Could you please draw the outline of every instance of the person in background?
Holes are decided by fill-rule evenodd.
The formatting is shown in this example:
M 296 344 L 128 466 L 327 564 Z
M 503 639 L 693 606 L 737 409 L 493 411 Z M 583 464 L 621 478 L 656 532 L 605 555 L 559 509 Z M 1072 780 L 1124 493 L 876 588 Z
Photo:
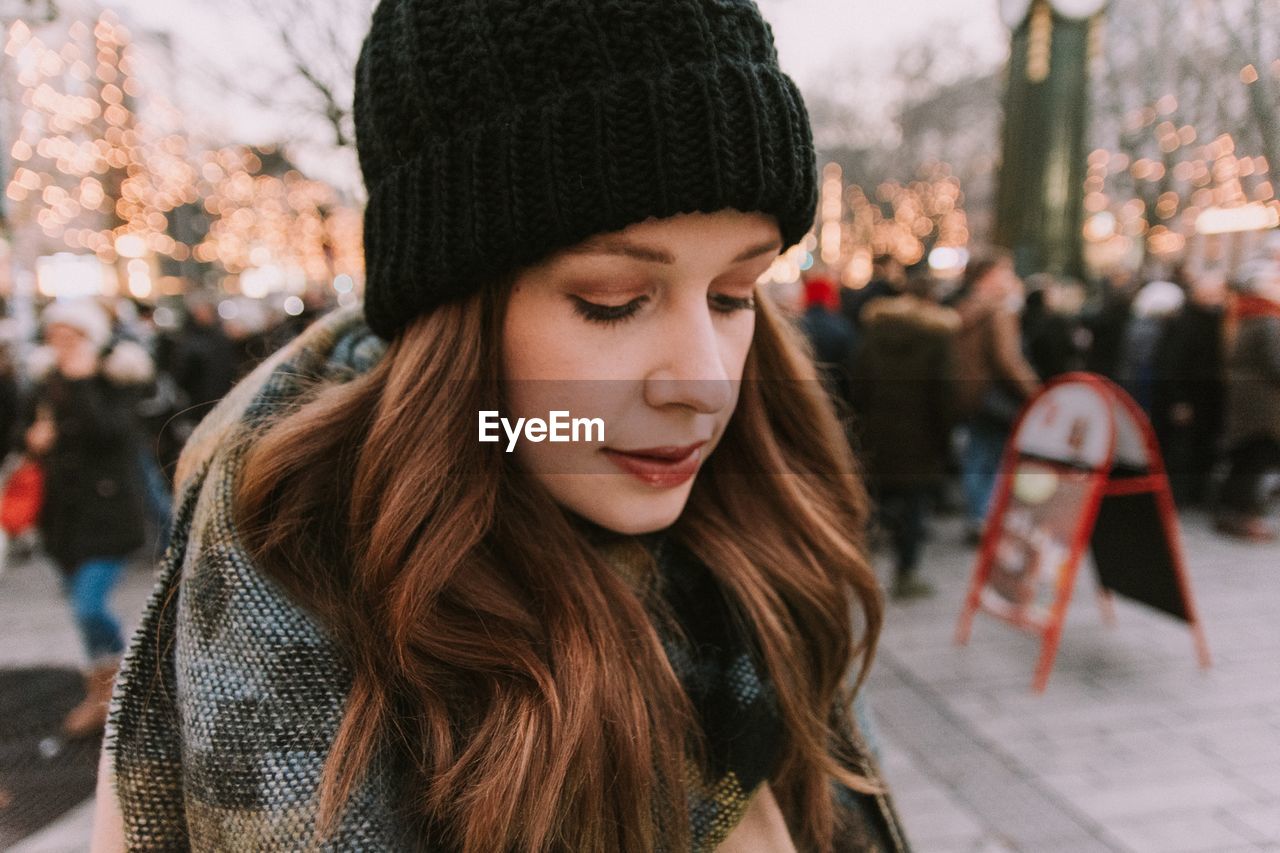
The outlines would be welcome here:
M 219 312 L 223 330 L 231 342 L 235 366 L 234 371 L 237 381 L 247 375 L 274 352 L 276 326 L 280 321 L 276 310 L 268 302 L 255 300 L 242 300 L 237 302 L 235 310 L 225 317 Z
M 100 305 L 88 301 L 52 303 L 43 313 L 46 345 L 33 353 L 29 364 L 34 384 L 24 435 L 26 450 L 41 460 L 45 471 L 45 498 L 38 524 L 44 547 L 61 573 L 64 591 L 71 606 L 89 663 L 85 699 L 63 720 L 63 733 L 70 737 L 86 737 L 101 731 L 124 642 L 119 621 L 109 608 L 109 599 L 124 570 L 126 558 L 145 543 L 144 485 L 139 464 L 139 435 L 130 406 L 134 387 L 149 380 L 154 367 L 142 346 L 127 340 L 111 345 L 111 321 Z
M 139 336 L 155 366 L 155 380 L 135 407 L 146 441 L 161 475 L 166 511 L 160 515 L 168 515 L 172 501 L 168 472 L 173 471 L 186 436 L 180 416 L 186 405 L 186 399 L 173 374 L 178 342 L 173 331 L 158 324 L 157 310 L 152 306 L 141 304 L 138 309 L 139 320 L 145 331 Z M 156 516 L 156 499 L 161 496 L 150 482 L 148 502 L 152 515 Z
M 174 356 L 174 375 L 189 404 L 188 418 L 198 422 L 231 388 L 237 379 L 237 354 L 234 344 L 224 330 L 214 298 L 203 295 L 193 295 L 187 299 L 187 320 L 177 338 Z
M 150 377 L 129 387 L 127 402 L 139 428 L 137 448 L 147 514 L 154 528 L 155 554 L 159 554 L 167 547 L 173 500 L 165 465 L 163 434 L 173 415 L 178 413 L 174 406 L 174 387 L 165 367 L 169 340 L 156 326 L 154 308 L 133 300 L 121 299 L 98 302 L 107 312 L 112 324 L 112 338 L 106 349 L 113 350 L 118 343 L 127 342 L 144 350 L 152 366 Z
M 1101 302 L 1085 314 L 1084 325 L 1089 334 L 1090 342 L 1086 359 L 1086 370 L 1114 379 L 1125 330 L 1130 318 L 1130 308 L 1137 289 L 1137 280 L 1132 272 L 1118 269 L 1110 272 L 1103 278 L 1103 292 Z
M 21 414 L 21 400 L 19 390 L 19 379 L 10 344 L 6 341 L 0 341 L 0 437 L 4 442 L 3 447 L 7 448 L 11 445 Z
M 875 256 L 873 260 L 872 277 L 867 285 L 858 289 L 845 289 L 840 294 L 840 311 L 856 331 L 861 325 L 863 312 L 868 305 L 880 298 L 892 297 L 902 293 L 907 277 L 907 272 L 902 263 L 894 255 L 886 253 Z
M 15 433 L 21 417 L 21 396 L 18 372 L 14 363 L 10 342 L 4 338 L 0 338 L 0 436 L 4 441 L 4 451 L 0 451 L 0 463 L 7 463 L 6 452 L 14 445 Z M 10 559 L 12 542 L 6 530 L 0 529 L 0 575 L 3 575 Z M 23 543 L 12 552 L 17 556 L 26 557 L 30 552 L 25 543 L 25 535 L 18 540 Z M 8 464 L 4 464 L 4 469 L 8 474 L 12 470 Z
M 1189 297 L 1181 310 L 1168 320 L 1155 353 L 1155 382 L 1152 401 L 1152 423 L 1163 452 L 1175 499 L 1180 506 L 1198 505 L 1207 499 L 1211 472 L 1219 454 L 1225 401 L 1224 336 L 1226 281 L 1220 276 L 1201 276 L 1188 281 Z
M 1235 331 L 1227 360 L 1228 396 L 1225 437 L 1230 468 L 1221 489 L 1217 528 L 1227 534 L 1254 541 L 1272 541 L 1277 533 L 1266 521 L 1267 497 L 1264 484 L 1268 475 L 1280 469 L 1280 264 L 1267 258 L 1249 265 L 1238 278 L 1238 294 L 1232 309 Z
M 268 333 L 265 341 L 268 352 L 275 352 L 297 337 L 317 319 L 334 305 L 331 301 L 332 291 L 313 287 L 306 290 L 302 296 L 303 307 L 299 314 L 285 314 Z
M 843 406 L 849 403 L 848 365 L 852 356 L 856 339 L 853 327 L 837 310 L 839 303 L 838 285 L 825 275 L 813 275 L 804 282 L 805 313 L 799 318 L 799 325 L 810 345 L 815 362 L 831 395 Z
M 1131 306 L 1131 316 L 1125 328 L 1115 369 L 1114 380 L 1150 415 L 1153 410 L 1157 370 L 1156 358 L 1158 345 L 1170 321 L 1182 308 L 1186 300 L 1186 295 L 1182 287 L 1170 281 L 1156 280 L 1145 284 L 1135 296 Z
M 946 476 L 953 411 L 952 338 L 961 325 L 958 313 L 934 302 L 932 278 L 925 272 L 912 274 L 902 295 L 875 301 L 865 310 L 862 337 L 851 367 L 853 401 L 862 460 L 877 503 L 879 521 L 889 535 L 895 558 L 894 598 L 907 599 L 931 595 L 934 587 L 918 576 L 930 500 Z
M 961 480 L 967 506 L 968 523 L 967 540 L 975 544 L 980 539 L 1003 450 L 1018 411 L 1040 388 L 1039 378 L 1024 357 L 1018 316 L 1022 306 L 1022 287 L 1007 253 L 973 257 L 967 266 L 955 301 L 961 324 L 954 339 L 957 414 L 967 428 L 961 459 Z
M 1028 277 L 1026 303 L 1022 313 L 1020 324 L 1028 361 L 1041 379 L 1046 381 L 1060 375 L 1083 368 L 1084 362 L 1075 320 L 1069 313 L 1066 306 L 1068 289 L 1067 284 L 1048 274 L 1041 273 Z

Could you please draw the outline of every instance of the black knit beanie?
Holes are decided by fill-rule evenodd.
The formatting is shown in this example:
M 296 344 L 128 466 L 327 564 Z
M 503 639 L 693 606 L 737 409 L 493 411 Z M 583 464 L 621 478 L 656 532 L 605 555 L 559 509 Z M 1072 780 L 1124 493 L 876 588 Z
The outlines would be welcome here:
M 369 198 L 364 225 L 366 264 L 365 315 L 372 330 L 388 339 L 416 316 L 593 235 L 612 232 L 649 218 L 732 208 L 775 215 L 787 247 L 801 240 L 813 221 L 817 193 L 814 150 L 808 116 L 796 86 L 779 68 L 771 32 L 752 0 L 380 0 L 358 62 L 355 92 L 356 143 Z

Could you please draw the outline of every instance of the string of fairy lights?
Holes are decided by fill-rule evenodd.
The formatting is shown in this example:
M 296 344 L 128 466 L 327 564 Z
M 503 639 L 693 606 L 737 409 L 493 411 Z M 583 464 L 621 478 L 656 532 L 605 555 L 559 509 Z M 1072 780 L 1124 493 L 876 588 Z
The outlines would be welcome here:
M 182 115 L 161 99 L 150 95 L 145 119 L 133 109 L 143 94 L 129 31 L 112 11 L 104 10 L 94 22 L 74 21 L 55 37 L 36 33 L 20 19 L 8 28 L 4 51 L 17 70 L 21 114 L 9 154 L 14 165 L 6 191 L 10 230 L 35 225 L 47 249 L 91 254 L 104 264 L 120 268 L 120 281 L 132 296 L 146 298 L 159 294 L 152 276 L 158 257 L 209 265 L 222 274 L 217 283 L 226 293 L 264 296 L 275 290 L 301 291 L 308 282 L 358 280 L 363 274 L 359 213 L 325 183 L 309 179 L 293 168 L 268 172 L 259 154 L 245 145 L 197 151 L 182 130 Z M 176 210 L 196 204 L 208 222 L 204 236 L 185 242 L 173 236 Z
M 871 281 L 874 256 L 892 255 L 908 266 L 923 260 L 928 252 L 931 260 L 950 267 L 964 257 L 961 251 L 971 239 L 961 183 L 946 163 L 930 163 L 921 167 L 910 182 L 883 181 L 869 192 L 857 183 L 845 183 L 841 165 L 829 162 L 823 170 L 817 226 L 803 242 L 782 255 L 765 277 L 773 283 L 791 282 L 819 262 L 847 287 L 860 287 Z
M 205 239 L 192 250 L 197 262 L 215 263 L 229 274 L 223 285 L 232 286 L 231 278 L 239 276 L 246 295 L 261 296 L 263 287 L 274 291 L 277 277 L 287 290 L 300 291 L 307 281 L 331 280 L 335 274 L 357 275 L 362 273 L 361 222 L 359 211 L 337 203 L 334 191 L 325 183 L 308 179 L 292 168 L 282 175 L 262 174 L 262 159 L 246 147 L 230 147 L 203 154 L 200 172 L 205 210 L 214 218 Z M 244 280 L 247 273 L 264 270 L 268 273 Z
M 1135 264 L 1144 254 L 1171 261 L 1185 252 L 1193 235 L 1266 230 L 1280 225 L 1280 201 L 1266 156 L 1246 148 L 1238 133 L 1206 134 L 1192 123 L 1181 121 L 1178 97 L 1168 93 L 1124 116 L 1122 131 L 1128 152 L 1101 147 L 1088 154 L 1083 203 L 1086 253 L 1099 269 Z M 782 258 L 766 276 L 770 282 L 789 282 L 820 261 L 849 287 L 860 287 L 871 278 L 871 257 L 887 253 L 907 265 L 920 261 L 930 247 L 938 251 L 936 268 L 946 270 L 963 261 L 970 234 L 960 184 L 945 162 L 925 166 L 909 183 L 885 182 L 869 191 L 858 185 L 843 186 L 840 167 L 831 163 L 824 171 L 821 209 L 816 232 Z M 1239 72 L 1239 82 L 1246 87 L 1263 85 L 1265 73 L 1280 81 L 1280 59 L 1265 65 L 1246 64 Z
M 1245 150 L 1231 132 L 1205 139 L 1193 124 L 1178 122 L 1179 102 L 1175 95 L 1164 95 L 1154 102 L 1132 111 L 1126 118 L 1124 132 L 1138 144 L 1131 147 L 1142 156 L 1101 148 L 1090 152 L 1085 187 L 1085 239 L 1095 245 L 1113 245 L 1123 252 L 1142 239 L 1148 252 L 1157 256 L 1175 256 L 1185 250 L 1189 236 L 1210 231 L 1206 214 L 1234 211 L 1238 222 L 1264 228 L 1280 224 L 1280 206 L 1267 157 Z M 1255 65 L 1246 65 L 1239 76 L 1245 86 L 1258 84 L 1260 77 Z M 1269 72 L 1280 80 L 1280 59 L 1270 64 Z

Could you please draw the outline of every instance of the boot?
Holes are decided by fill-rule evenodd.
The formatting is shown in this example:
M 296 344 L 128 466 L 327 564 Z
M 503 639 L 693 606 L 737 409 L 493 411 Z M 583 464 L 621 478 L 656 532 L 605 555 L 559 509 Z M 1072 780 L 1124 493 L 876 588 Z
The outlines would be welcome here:
M 1260 517 L 1234 513 L 1228 513 L 1220 516 L 1215 523 L 1215 528 L 1220 532 L 1242 539 L 1255 542 L 1271 542 L 1277 538 L 1276 532 Z
M 906 601 L 931 597 L 936 593 L 933 585 L 911 573 L 897 576 L 892 592 L 893 599 L 900 601 Z
M 86 698 L 69 712 L 62 724 L 62 731 L 66 737 L 73 739 L 90 737 L 101 733 L 105 727 L 108 711 L 108 707 L 119 665 L 118 660 L 95 666 L 86 677 Z

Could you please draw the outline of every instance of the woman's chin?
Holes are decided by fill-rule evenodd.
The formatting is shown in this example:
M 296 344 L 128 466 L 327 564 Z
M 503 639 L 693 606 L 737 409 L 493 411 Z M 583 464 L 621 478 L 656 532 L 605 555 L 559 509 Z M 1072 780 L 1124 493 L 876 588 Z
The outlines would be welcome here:
M 584 518 L 601 527 L 624 535 L 638 535 L 658 531 L 672 526 L 683 512 L 689 496 L 691 483 L 686 483 L 676 487 L 659 489 L 631 482 L 631 478 L 616 478 L 584 477 L 583 490 L 575 494 L 556 496 L 562 504 Z

